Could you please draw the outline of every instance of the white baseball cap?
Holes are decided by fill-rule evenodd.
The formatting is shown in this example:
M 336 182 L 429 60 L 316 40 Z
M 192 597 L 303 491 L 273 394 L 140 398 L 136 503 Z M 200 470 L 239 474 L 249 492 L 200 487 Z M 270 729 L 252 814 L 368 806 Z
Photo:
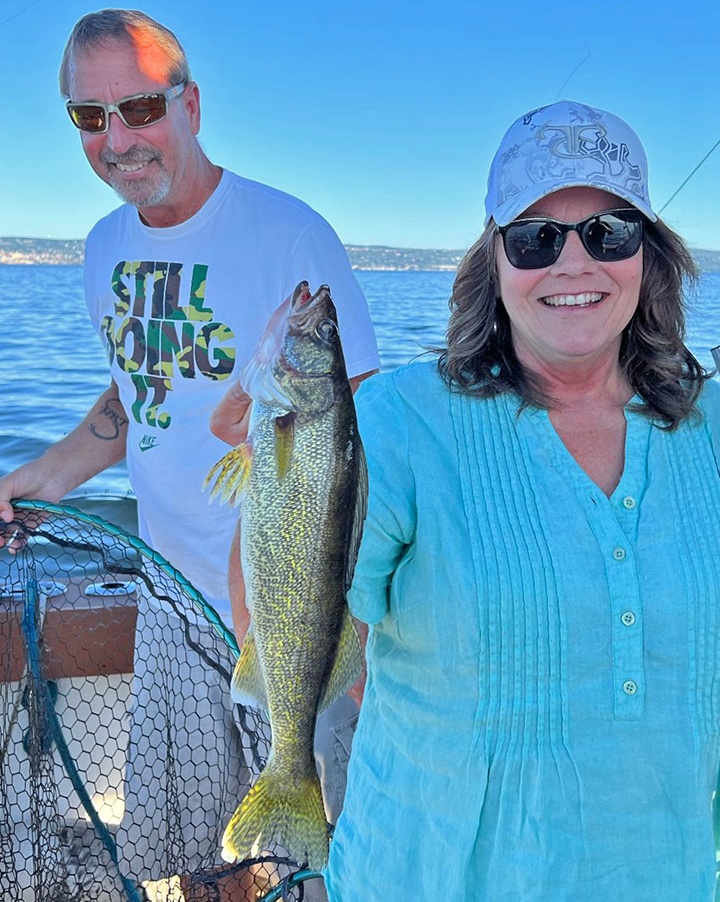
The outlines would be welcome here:
M 529 112 L 516 120 L 505 133 L 491 165 L 485 202 L 487 226 L 491 216 L 498 225 L 506 225 L 539 199 L 564 188 L 587 185 L 612 193 L 627 201 L 653 221 L 658 218 L 652 209 L 649 195 L 647 158 L 640 139 L 624 120 L 608 112 L 574 101 L 563 100 Z

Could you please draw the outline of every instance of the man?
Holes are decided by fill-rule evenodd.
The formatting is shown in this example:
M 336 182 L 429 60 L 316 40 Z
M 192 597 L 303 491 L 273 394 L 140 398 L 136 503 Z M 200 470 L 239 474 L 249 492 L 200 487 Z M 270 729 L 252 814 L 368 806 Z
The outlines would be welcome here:
M 377 349 L 366 305 L 338 238 L 327 223 L 301 201 L 223 170 L 208 159 L 197 139 L 200 126 L 200 97 L 178 38 L 150 17 L 135 11 L 109 9 L 87 15 L 76 24 L 66 46 L 60 70 L 60 87 L 90 166 L 126 202 L 94 226 L 86 243 L 85 292 L 90 315 L 107 348 L 113 380 L 78 428 L 43 455 L 0 480 L 0 518 L 12 520 L 11 498 L 30 497 L 55 501 L 127 454 L 128 470 L 138 501 L 140 536 L 182 570 L 228 623 L 230 619 L 226 565 L 237 512 L 208 504 L 202 479 L 227 448 L 209 429 L 209 419 L 229 383 L 237 379 L 272 311 L 302 279 L 331 285 L 336 302 L 350 376 L 358 382 L 378 366 Z M 135 665 L 135 729 L 140 716 L 137 692 L 153 693 L 154 646 L 179 632 L 176 618 L 154 605 L 139 605 Z M 120 856 L 126 823 L 161 823 L 159 794 L 148 781 L 153 759 L 131 760 L 126 789 L 126 816 L 118 840 Z M 210 731 L 209 769 L 239 748 L 226 687 L 222 687 L 225 710 Z M 145 837 L 143 859 L 128 864 L 139 879 L 157 879 L 161 861 L 147 865 L 166 838 L 159 832 Z M 188 812 L 199 799 L 221 819 L 233 811 L 239 798 L 212 799 L 195 779 L 186 799 Z M 197 682 L 187 673 L 182 678 L 182 705 L 193 707 Z M 189 868 L 208 854 L 201 844 Z M 234 407 L 231 394 L 224 407 Z

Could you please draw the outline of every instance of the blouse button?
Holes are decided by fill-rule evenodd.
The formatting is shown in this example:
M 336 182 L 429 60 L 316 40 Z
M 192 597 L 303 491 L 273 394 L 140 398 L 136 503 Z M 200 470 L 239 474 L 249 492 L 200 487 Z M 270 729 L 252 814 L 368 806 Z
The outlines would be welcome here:
M 623 684 L 622 688 L 625 693 L 630 696 L 636 693 L 638 688 L 636 683 L 632 680 L 626 680 Z
M 628 626 L 632 626 L 636 622 L 636 618 L 633 612 L 629 611 L 622 614 L 621 619 L 624 625 Z
M 636 500 L 631 496 L 626 496 L 623 500 L 623 505 L 626 509 L 631 510 L 635 508 L 636 504 Z
M 626 556 L 626 553 L 624 549 L 620 547 L 616 547 L 613 551 L 613 558 L 619 562 L 624 560 Z

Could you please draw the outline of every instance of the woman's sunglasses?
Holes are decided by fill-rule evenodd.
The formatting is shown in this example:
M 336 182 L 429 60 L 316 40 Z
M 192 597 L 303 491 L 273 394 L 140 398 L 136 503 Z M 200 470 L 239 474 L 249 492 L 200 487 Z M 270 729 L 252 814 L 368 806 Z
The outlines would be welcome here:
M 168 103 L 184 91 L 186 84 L 182 83 L 171 87 L 161 93 L 147 93 L 130 96 L 115 103 L 108 104 L 97 102 L 78 103 L 67 101 L 66 106 L 73 124 L 80 130 L 95 134 L 106 133 L 109 127 L 110 114 L 115 111 L 126 127 L 135 129 L 142 128 L 159 122 L 166 116 Z
M 630 258 L 638 252 L 642 241 L 644 221 L 643 214 L 637 209 L 618 209 L 596 214 L 576 223 L 567 223 L 540 217 L 517 220 L 499 228 L 508 260 L 513 267 L 520 269 L 535 269 L 547 267 L 556 262 L 565 244 L 567 233 L 571 231 L 577 232 L 586 251 L 595 259 L 602 262 L 614 262 Z

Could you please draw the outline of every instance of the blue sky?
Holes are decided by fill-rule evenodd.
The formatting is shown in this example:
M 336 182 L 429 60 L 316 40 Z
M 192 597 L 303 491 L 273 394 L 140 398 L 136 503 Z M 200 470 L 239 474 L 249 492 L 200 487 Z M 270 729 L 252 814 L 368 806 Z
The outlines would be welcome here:
M 212 161 L 301 197 L 328 218 L 346 243 L 423 247 L 467 248 L 481 230 L 486 171 L 504 129 L 520 114 L 563 95 L 609 109 L 628 120 L 643 138 L 650 161 L 651 194 L 657 210 L 720 137 L 720 8 L 714 3 L 642 0 L 632 3 L 593 3 L 445 0 L 441 3 L 322 0 L 248 2 L 219 0 L 145 0 L 140 7 L 175 31 L 186 48 L 202 97 L 202 143 Z M 74 0 L 2 0 L 0 7 L 0 80 L 5 89 L 0 160 L 0 235 L 78 238 L 119 202 L 90 170 L 57 91 L 57 69 L 64 42 L 75 21 L 95 6 Z M 663 214 L 694 246 L 720 249 L 720 147 Z M 14 90 L 23 98 L 25 122 L 12 121 Z

